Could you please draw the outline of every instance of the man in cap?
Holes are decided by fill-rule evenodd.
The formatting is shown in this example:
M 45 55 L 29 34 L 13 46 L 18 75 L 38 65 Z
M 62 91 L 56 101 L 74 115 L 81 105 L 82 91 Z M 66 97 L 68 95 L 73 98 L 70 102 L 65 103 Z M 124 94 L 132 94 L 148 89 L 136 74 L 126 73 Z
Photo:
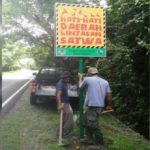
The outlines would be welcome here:
M 79 88 L 83 88 L 85 87 L 87 88 L 85 101 L 84 102 L 84 123 L 86 131 L 87 139 L 93 140 L 93 138 L 97 145 L 103 145 L 103 136 L 100 130 L 99 123 L 99 116 L 102 110 L 105 105 L 105 97 L 107 100 L 107 105 L 106 109 L 112 109 L 112 104 L 111 106 L 112 100 L 111 90 L 108 82 L 102 78 L 98 76 L 98 72 L 97 68 L 93 67 L 90 67 L 88 70 L 88 77 L 87 77 L 83 79 L 82 75 L 79 73 L 78 72 L 79 82 Z
M 60 112 L 63 111 L 63 115 L 62 132 L 62 136 L 67 139 L 68 139 L 72 136 L 73 126 L 73 111 L 70 105 L 69 97 L 68 95 L 67 84 L 69 81 L 69 76 L 70 76 L 69 72 L 65 71 L 67 72 L 63 72 L 63 75 L 62 73 L 61 78 L 56 85 L 56 95 L 57 107 Z

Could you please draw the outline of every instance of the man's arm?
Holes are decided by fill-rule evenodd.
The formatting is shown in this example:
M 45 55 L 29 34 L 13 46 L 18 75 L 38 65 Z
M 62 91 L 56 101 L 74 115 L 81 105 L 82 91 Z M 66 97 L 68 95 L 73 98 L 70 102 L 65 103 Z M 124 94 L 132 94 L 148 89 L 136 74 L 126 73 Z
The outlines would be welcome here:
M 79 89 L 81 87 L 83 79 L 83 75 L 80 73 L 78 73 L 79 83 Z
M 112 92 L 108 92 L 110 93 L 107 93 L 106 97 L 107 103 L 106 109 L 108 110 L 112 109 Z
M 62 91 L 60 90 L 56 90 L 56 97 L 57 105 L 57 109 L 60 109 L 58 110 L 63 109 L 64 105 L 64 103 L 62 103 L 61 97 Z
M 87 103 L 88 105 L 88 97 L 87 92 L 86 94 L 83 107 L 85 113 L 86 112 L 87 112 L 89 108 L 88 109 Z M 80 73 L 78 73 L 79 83 L 79 87 L 80 89 L 83 85 L 84 87 L 83 82 L 83 75 Z

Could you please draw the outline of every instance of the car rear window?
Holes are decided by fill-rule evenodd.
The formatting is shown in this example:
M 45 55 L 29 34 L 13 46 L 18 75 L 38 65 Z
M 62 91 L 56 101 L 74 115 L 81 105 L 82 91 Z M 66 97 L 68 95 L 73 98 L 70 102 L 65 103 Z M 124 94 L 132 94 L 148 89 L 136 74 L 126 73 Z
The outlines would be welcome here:
M 60 78 L 60 77 L 63 73 L 64 72 L 69 72 L 67 73 L 71 75 L 71 72 L 66 69 L 62 68 L 57 69 L 59 68 L 44 68 L 40 70 L 38 74 L 38 76 L 43 77 L 48 77 L 46 76 L 53 77 Z
M 48 75 L 52 76 L 56 75 L 56 70 L 54 69 L 42 69 L 40 72 L 41 75 Z

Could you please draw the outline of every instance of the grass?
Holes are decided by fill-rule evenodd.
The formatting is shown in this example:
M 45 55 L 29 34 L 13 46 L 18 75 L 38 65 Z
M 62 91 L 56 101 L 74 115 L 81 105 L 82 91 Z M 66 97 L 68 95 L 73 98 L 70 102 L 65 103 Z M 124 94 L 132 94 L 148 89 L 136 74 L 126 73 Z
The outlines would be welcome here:
M 113 116 L 108 114 L 101 116 L 101 126 L 104 136 L 105 143 L 109 142 L 109 144 L 106 144 L 107 150 L 150 150 L 150 146 L 149 142 L 145 139 L 139 134 L 135 132 L 126 126 L 118 120 Z
M 24 93 L 22 97 L 15 106 L 13 110 L 12 110 L 1 120 L 0 129 L 0 150 L 75 150 L 75 146 L 79 146 L 81 150 L 86 150 L 87 148 L 86 146 L 80 145 L 78 140 L 70 147 L 67 148 L 58 146 L 58 139 L 56 138 L 56 134 L 58 126 L 59 116 L 56 110 L 51 109 L 50 107 L 45 105 L 41 105 L 33 106 L 29 104 L 29 94 L 30 90 L 29 89 Z M 107 150 L 150 150 L 150 143 L 139 134 L 130 129 L 123 124 L 113 116 L 109 114 L 103 114 L 100 118 L 100 123 L 102 132 L 104 136 L 105 148 Z M 79 135 L 79 129 L 77 125 L 74 130 L 77 139 Z
M 56 133 L 57 126 L 59 118 L 57 117 L 59 117 L 56 111 L 50 110 L 48 107 L 40 105 L 38 106 L 31 106 L 29 103 L 29 89 L 24 94 L 21 99 L 16 105 L 14 109 L 7 114 L 1 121 L 0 128 L 0 138 L 1 136 L 0 150 L 50 150 L 48 149 L 55 150 L 61 150 L 59 146 L 57 146 Z

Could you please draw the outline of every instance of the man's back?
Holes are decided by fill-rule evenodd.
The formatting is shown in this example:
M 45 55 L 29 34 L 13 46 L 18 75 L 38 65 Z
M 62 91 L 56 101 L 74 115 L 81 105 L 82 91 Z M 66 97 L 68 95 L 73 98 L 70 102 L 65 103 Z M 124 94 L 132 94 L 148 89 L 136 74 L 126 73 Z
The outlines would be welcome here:
M 111 92 L 109 85 L 107 81 L 97 76 L 94 76 L 90 77 L 86 77 L 83 81 L 83 85 L 82 83 L 81 87 L 87 86 L 87 102 L 88 106 L 99 107 L 104 107 L 104 103 L 105 97 L 108 92 Z

